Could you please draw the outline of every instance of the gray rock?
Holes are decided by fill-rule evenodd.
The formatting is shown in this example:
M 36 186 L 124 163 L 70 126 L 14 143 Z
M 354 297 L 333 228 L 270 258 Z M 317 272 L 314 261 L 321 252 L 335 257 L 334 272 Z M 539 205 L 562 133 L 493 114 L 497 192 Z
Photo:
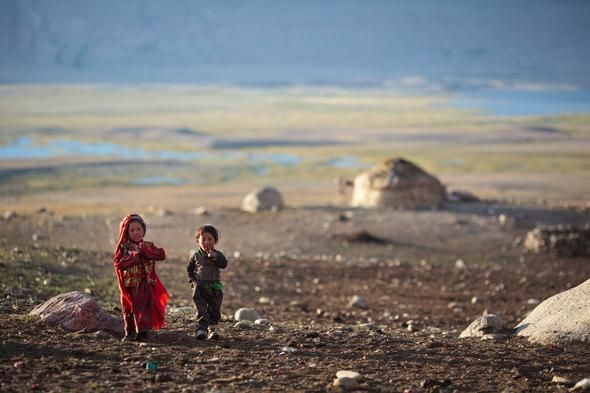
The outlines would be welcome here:
M 348 307 L 354 307 L 358 308 L 367 309 L 368 307 L 368 305 L 365 300 L 361 297 L 357 295 L 354 295 L 351 299 L 348 305 Z
M 44 322 L 57 324 L 70 331 L 84 331 L 89 332 L 99 330 L 103 330 L 112 331 L 118 333 L 123 333 L 123 325 L 122 320 L 107 313 L 101 309 L 96 300 L 87 294 L 77 291 L 70 292 L 58 295 L 35 307 L 29 314 L 39 316 Z
M 241 308 L 236 311 L 234 315 L 234 319 L 237 321 L 247 321 L 254 322 L 258 319 L 261 319 L 261 317 L 255 309 L 251 308 Z
M 252 191 L 244 197 L 241 206 L 242 210 L 250 212 L 257 212 L 266 210 L 269 211 L 276 211 L 282 209 L 284 206 L 282 195 L 278 190 L 272 187 L 266 187 L 261 189 L 257 189 Z
M 502 334 L 506 332 L 506 327 L 503 319 L 493 314 L 489 314 L 485 311 L 482 316 L 481 316 L 475 320 L 460 334 L 459 338 L 474 337 L 481 337 L 487 334 L 498 333 Z
M 17 213 L 13 211 L 5 211 L 4 215 L 3 216 L 4 220 L 10 220 L 17 217 Z
M 529 341 L 545 344 L 561 344 L 581 342 L 590 344 L 590 278 L 578 286 L 550 297 L 541 303 L 522 321 L 515 328 L 517 335 L 528 337 Z

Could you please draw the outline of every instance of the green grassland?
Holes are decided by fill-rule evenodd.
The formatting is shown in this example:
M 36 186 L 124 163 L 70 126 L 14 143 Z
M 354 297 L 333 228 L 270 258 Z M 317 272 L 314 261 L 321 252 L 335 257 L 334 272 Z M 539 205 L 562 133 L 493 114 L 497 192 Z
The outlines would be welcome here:
M 38 145 L 61 140 L 75 140 L 89 143 L 106 142 L 149 151 L 164 150 L 171 152 L 206 152 L 202 158 L 174 163 L 134 162 L 111 165 L 54 165 L 47 159 L 42 170 L 33 167 L 23 171 L 3 170 L 0 174 L 0 195 L 78 188 L 133 185 L 134 179 L 155 175 L 171 177 L 183 184 L 229 184 L 237 181 L 257 184 L 288 182 L 327 182 L 339 175 L 350 178 L 361 170 L 387 158 L 404 156 L 436 174 L 513 174 L 590 175 L 590 114 L 520 117 L 496 117 L 477 108 L 469 110 L 452 107 L 448 94 L 417 95 L 386 89 L 351 89 L 304 87 L 267 89 L 223 87 L 171 86 L 150 85 L 135 87 L 107 85 L 1 85 L 0 90 L 0 144 L 9 145 L 22 136 L 30 137 Z M 258 153 L 294 156 L 299 162 L 289 165 L 271 160 L 252 162 L 249 155 Z M 204 140 L 252 140 L 248 147 L 211 148 Z M 330 160 L 353 159 L 356 165 L 339 167 L 330 165 Z M 527 130 L 533 126 L 557 130 L 553 135 Z M 269 146 L 255 143 L 270 139 L 279 141 Z M 144 132 L 145 128 L 152 130 L 148 138 Z M 116 130 L 136 130 L 132 132 L 120 132 Z

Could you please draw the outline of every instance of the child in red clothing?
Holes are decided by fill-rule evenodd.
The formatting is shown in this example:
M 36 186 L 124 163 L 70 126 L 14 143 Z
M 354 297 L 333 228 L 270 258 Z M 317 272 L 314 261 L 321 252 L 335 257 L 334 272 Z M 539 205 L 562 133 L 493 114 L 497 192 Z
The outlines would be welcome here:
M 146 225 L 143 219 L 138 214 L 129 214 L 121 221 L 118 241 L 115 250 L 113 262 L 116 271 L 121 297 L 122 312 L 125 325 L 125 336 L 122 341 L 132 341 L 144 339 L 147 331 L 153 329 L 158 329 L 165 326 L 165 321 L 164 317 L 168 294 L 155 271 L 155 261 L 162 261 L 166 258 L 164 249 L 156 247 L 153 243 L 144 240 Z

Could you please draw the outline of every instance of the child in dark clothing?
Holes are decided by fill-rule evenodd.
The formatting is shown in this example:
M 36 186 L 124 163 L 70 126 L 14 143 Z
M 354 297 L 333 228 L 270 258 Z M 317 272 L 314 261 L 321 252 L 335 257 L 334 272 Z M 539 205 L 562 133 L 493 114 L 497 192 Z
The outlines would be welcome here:
M 189 260 L 187 267 L 187 275 L 193 289 L 193 298 L 196 308 L 196 316 L 198 325 L 196 338 L 202 340 L 206 338 L 213 339 L 218 338 L 217 325 L 221 317 L 221 306 L 223 298 L 222 285 L 220 278 L 220 269 L 227 267 L 227 260 L 223 254 L 213 248 L 220 238 L 217 229 L 210 225 L 203 225 L 195 232 L 195 237 L 199 246 L 199 250 L 193 254 Z

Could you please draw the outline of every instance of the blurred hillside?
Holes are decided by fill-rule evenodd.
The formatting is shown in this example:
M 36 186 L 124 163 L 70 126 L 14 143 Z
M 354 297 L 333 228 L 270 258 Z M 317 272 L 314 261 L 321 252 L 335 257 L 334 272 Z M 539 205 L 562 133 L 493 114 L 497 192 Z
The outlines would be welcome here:
M 448 2 L 432 0 L 417 2 L 385 1 L 274 1 L 270 0 L 218 2 L 180 0 L 165 2 L 140 0 L 88 2 L 57 0 L 5 0 L 0 3 L 0 82 L 84 82 L 225 83 L 266 86 L 289 84 L 385 85 L 406 87 L 458 89 L 474 87 L 558 88 L 566 86 L 588 88 L 590 83 L 588 42 L 590 38 L 590 3 L 583 1 L 498 1 L 492 2 L 463 0 Z

